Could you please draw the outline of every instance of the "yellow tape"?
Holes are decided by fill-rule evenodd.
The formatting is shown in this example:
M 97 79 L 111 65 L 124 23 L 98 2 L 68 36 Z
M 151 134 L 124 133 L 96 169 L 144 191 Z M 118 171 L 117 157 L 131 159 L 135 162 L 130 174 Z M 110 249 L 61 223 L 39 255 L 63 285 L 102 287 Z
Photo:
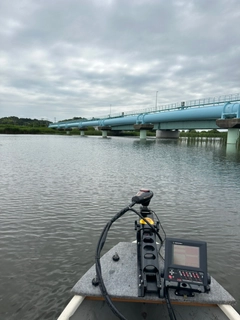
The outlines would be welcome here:
M 147 217 L 144 219 L 147 221 L 152 225 L 154 225 L 154 222 L 151 218 Z M 140 221 L 140 224 L 147 224 L 142 218 Z

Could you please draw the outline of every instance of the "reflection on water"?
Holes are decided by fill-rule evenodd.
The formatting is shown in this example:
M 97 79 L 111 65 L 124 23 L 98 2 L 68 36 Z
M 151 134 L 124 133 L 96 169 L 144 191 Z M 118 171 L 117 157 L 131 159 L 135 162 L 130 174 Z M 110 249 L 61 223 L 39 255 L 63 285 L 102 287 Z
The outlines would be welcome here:
M 0 251 L 1 255 L 0 274 L 0 319 L 14 320 L 19 319 L 55 319 L 71 297 L 70 290 L 77 280 L 94 262 L 95 249 L 99 235 L 106 222 L 117 212 L 128 204 L 135 193 L 142 187 L 150 188 L 155 193 L 150 206 L 158 215 L 168 236 L 172 236 L 204 240 L 208 241 L 209 271 L 240 303 L 239 287 L 235 277 L 240 271 L 239 251 L 240 239 L 239 231 L 240 223 L 239 211 L 240 203 L 240 152 L 231 150 L 219 140 L 194 140 L 184 138 L 177 140 L 162 140 L 150 139 L 143 141 L 136 138 L 121 138 L 103 139 L 99 137 L 54 136 L 26 136 L 2 135 L 0 146 L 1 165 L 0 169 L 1 179 Z M 135 239 L 134 222 L 136 218 L 131 212 L 112 225 L 105 250 L 120 241 L 131 241 Z

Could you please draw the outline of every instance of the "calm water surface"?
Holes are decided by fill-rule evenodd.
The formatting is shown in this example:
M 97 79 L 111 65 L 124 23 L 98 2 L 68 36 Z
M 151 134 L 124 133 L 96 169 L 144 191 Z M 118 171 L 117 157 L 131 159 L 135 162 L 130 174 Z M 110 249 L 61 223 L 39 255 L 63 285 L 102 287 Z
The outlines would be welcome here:
M 135 138 L 120 138 L 104 139 L 97 137 L 54 136 L 0 135 L 0 142 L 0 258 L 0 320 L 19 320 L 56 319 L 71 297 L 70 291 L 72 287 L 94 262 L 95 248 L 101 231 L 107 221 L 117 212 L 131 202 L 132 196 L 142 187 L 148 187 L 155 193 L 150 206 L 158 215 L 168 236 L 204 240 L 208 242 L 208 263 L 209 271 L 238 301 L 236 308 L 240 313 L 240 257 L 240 212 L 240 154 L 221 145 L 219 141 L 209 142 L 200 142 L 157 140 L 140 141 Z M 128 213 L 115 223 L 110 231 L 104 250 L 121 241 L 131 241 L 135 239 L 134 222 L 136 218 L 133 213 Z

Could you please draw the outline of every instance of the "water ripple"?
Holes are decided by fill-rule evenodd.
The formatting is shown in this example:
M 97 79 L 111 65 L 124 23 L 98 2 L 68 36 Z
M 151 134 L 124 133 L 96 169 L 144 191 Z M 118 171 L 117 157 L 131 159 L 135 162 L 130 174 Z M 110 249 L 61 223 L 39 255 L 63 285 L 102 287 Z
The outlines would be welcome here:
M 234 276 L 240 271 L 239 251 L 240 241 L 239 229 L 240 225 L 239 209 L 240 205 L 240 159 L 239 154 L 229 155 L 219 142 L 210 144 L 204 143 L 189 144 L 185 141 L 159 141 L 151 140 L 144 142 L 135 139 L 117 138 L 107 140 L 96 138 L 37 136 L 13 136 L 3 135 L 1 145 L 1 156 L 0 241 L 1 264 L 0 269 L 0 318 L 6 320 L 18 320 L 55 319 L 71 297 L 70 290 L 75 283 L 94 262 L 95 249 L 101 231 L 110 218 L 131 201 L 131 197 L 142 187 L 148 187 L 155 192 L 150 206 L 157 213 L 168 236 L 204 240 L 208 241 L 209 270 L 220 283 L 240 302 L 239 288 Z M 121 241 L 131 241 L 135 239 L 134 222 L 137 218 L 132 212 L 128 212 L 112 225 L 104 250 Z

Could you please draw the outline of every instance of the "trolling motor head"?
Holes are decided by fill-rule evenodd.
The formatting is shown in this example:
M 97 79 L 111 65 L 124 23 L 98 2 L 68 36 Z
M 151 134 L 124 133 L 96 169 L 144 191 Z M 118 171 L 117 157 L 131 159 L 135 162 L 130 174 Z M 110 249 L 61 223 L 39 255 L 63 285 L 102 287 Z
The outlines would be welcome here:
M 147 207 L 149 205 L 150 201 L 153 196 L 153 192 L 147 189 L 140 189 L 140 190 L 132 199 L 132 201 L 133 203 L 142 204 L 142 206 Z

